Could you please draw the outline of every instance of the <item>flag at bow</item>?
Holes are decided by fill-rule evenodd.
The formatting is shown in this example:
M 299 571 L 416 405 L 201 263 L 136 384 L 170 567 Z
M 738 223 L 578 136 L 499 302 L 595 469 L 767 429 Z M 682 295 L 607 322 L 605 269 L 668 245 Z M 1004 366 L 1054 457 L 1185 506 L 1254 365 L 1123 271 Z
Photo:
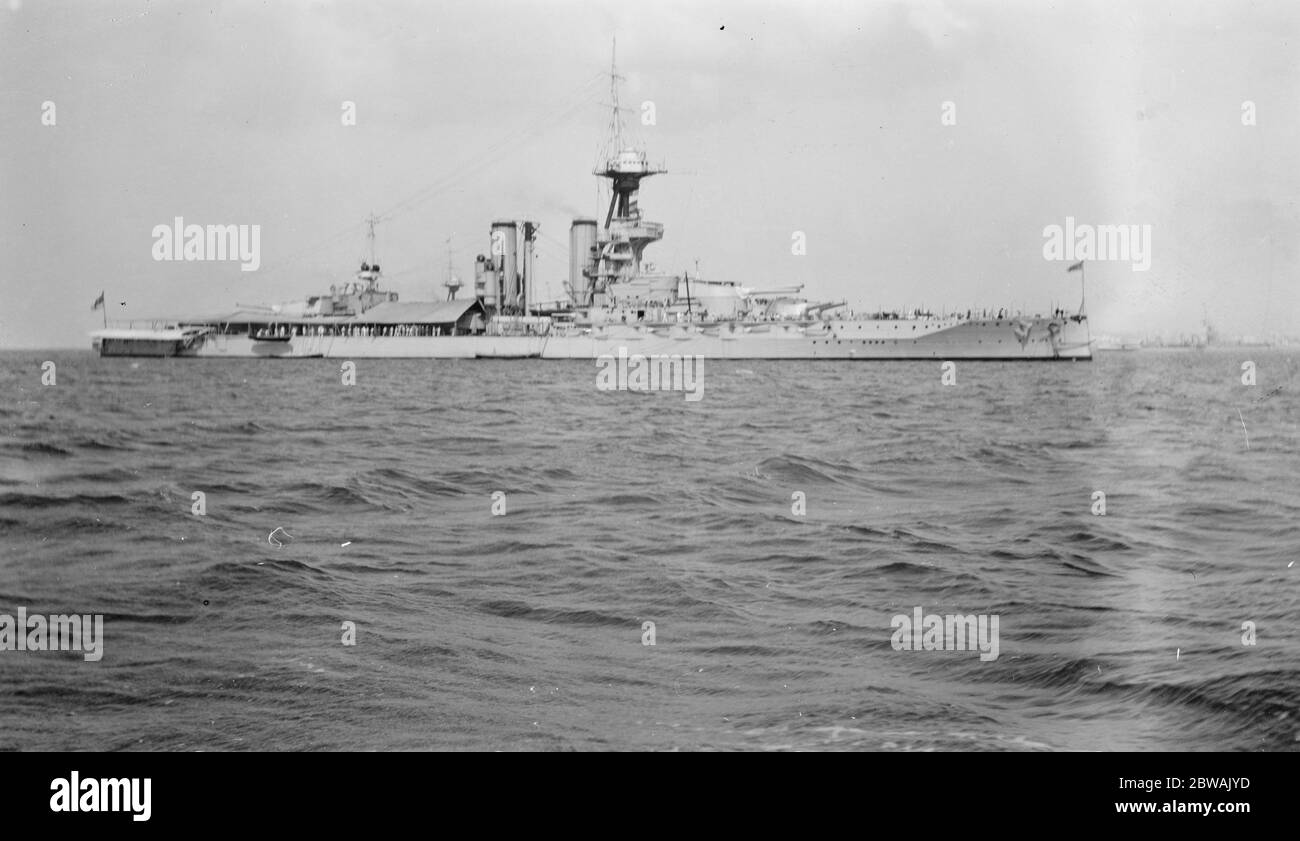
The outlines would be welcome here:
M 103 307 L 105 299 L 104 293 L 102 290 L 100 294 L 92 304 L 92 312 Z
M 1082 260 L 1068 267 L 1067 272 L 1071 272 L 1077 270 L 1083 270 L 1084 263 Z

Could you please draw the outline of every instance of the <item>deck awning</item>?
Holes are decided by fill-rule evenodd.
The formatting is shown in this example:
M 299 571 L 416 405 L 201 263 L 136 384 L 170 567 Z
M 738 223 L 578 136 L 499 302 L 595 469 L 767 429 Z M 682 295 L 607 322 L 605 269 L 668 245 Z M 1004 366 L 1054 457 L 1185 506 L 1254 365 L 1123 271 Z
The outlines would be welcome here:
M 478 300 L 472 297 L 467 299 L 439 302 L 383 302 L 358 315 L 332 315 L 328 316 L 296 314 L 289 315 L 263 310 L 239 310 L 224 314 L 196 317 L 161 319 L 135 318 L 130 320 L 143 323 L 162 322 L 167 324 L 204 325 L 252 324 L 276 326 L 384 325 L 434 325 L 443 326 L 456 325 L 469 311 L 485 312 Z
M 380 304 L 349 320 L 353 323 L 394 325 L 399 324 L 454 325 L 472 309 L 482 310 L 481 306 L 475 298 L 468 299 L 440 302 L 387 302 Z
M 357 320 L 349 316 L 309 316 L 300 314 L 286 315 L 264 310 L 238 310 L 233 313 L 169 319 L 172 323 L 213 325 L 222 324 L 247 324 L 302 325 L 306 324 L 321 325 L 351 323 Z M 136 321 L 146 321 L 137 317 Z

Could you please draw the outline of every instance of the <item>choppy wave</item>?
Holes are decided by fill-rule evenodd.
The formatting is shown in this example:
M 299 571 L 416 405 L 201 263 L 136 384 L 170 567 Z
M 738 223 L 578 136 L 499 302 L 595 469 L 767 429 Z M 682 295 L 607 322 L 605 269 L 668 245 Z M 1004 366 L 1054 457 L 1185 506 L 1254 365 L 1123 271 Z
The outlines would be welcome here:
M 77 652 L 0 652 L 0 749 L 555 749 L 862 750 L 1294 750 L 1300 747 L 1300 634 L 1290 620 L 1300 568 L 1300 447 L 1294 422 L 1300 367 L 1293 353 L 1257 351 L 1255 361 L 1282 390 L 1251 403 L 1217 354 L 1130 353 L 1073 366 L 968 365 L 958 388 L 938 388 L 931 365 L 755 362 L 717 367 L 699 404 L 596 391 L 589 365 L 396 360 L 368 365 L 354 387 L 341 386 L 332 365 L 98 359 L 86 354 L 14 356 L 0 377 L 20 399 L 0 408 L 0 613 L 103 614 L 104 659 L 89 663 Z M 979 650 L 894 650 L 894 617 L 923 614 L 997 615 L 1000 656 L 984 661 Z M 60 365 L 58 389 L 33 390 L 19 380 L 47 357 Z

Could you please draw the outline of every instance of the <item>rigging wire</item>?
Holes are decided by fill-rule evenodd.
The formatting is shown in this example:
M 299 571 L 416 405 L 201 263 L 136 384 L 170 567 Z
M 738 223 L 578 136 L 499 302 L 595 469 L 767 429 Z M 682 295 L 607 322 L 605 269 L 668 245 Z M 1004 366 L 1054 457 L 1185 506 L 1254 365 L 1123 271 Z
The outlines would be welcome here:
M 591 104 L 591 94 L 587 89 L 604 74 L 595 74 L 577 89 L 579 96 L 571 100 L 572 93 L 563 98 L 569 104 L 558 109 L 551 107 L 545 109 L 521 130 L 507 133 L 502 139 L 478 152 L 455 168 L 378 215 L 379 221 L 386 221 L 396 214 L 406 210 L 438 194 L 468 176 L 475 174 L 505 151 L 535 137 L 556 124 L 563 123 L 570 115 Z
M 551 107 L 546 108 L 521 131 L 509 133 L 498 142 L 481 150 L 425 186 L 374 217 L 378 223 L 390 221 L 396 216 L 438 195 L 467 177 L 476 174 L 503 152 L 537 136 L 591 103 L 592 92 L 588 90 L 597 81 L 606 77 L 602 71 L 593 75 L 576 88 L 576 99 L 574 93 L 566 94 L 561 101 L 570 103 L 558 111 Z M 369 218 L 339 229 L 263 269 L 262 275 L 272 274 L 300 261 L 303 256 L 318 251 L 325 245 L 341 245 L 344 237 L 355 237 L 359 226 L 363 235 Z

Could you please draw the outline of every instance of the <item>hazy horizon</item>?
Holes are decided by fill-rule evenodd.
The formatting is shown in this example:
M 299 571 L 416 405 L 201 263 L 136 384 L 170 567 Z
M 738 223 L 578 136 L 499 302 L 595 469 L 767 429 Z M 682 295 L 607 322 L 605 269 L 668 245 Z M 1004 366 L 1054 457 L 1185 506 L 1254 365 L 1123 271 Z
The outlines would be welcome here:
M 0 209 L 0 349 L 86 347 L 102 317 L 90 304 L 105 289 L 109 319 L 225 312 L 243 304 L 293 301 L 348 280 L 365 251 L 364 219 L 373 212 L 387 285 L 407 300 L 442 299 L 451 242 L 454 270 L 470 288 L 474 255 L 488 251 L 488 225 L 498 217 L 539 220 L 539 299 L 563 296 L 570 218 L 603 215 L 591 170 L 607 135 L 611 38 L 616 37 L 629 129 L 668 173 L 645 181 L 639 202 L 646 219 L 665 223 L 665 238 L 646 252 L 656 267 L 767 288 L 802 282 L 807 298 L 846 301 L 854 309 L 1077 308 L 1080 275 L 1044 258 L 1044 227 L 1066 224 L 1151 226 L 1150 269 L 1135 272 L 1128 261 L 1089 261 L 1087 296 L 1094 335 L 1192 332 L 1207 316 L 1223 334 L 1300 333 L 1300 214 L 1298 9 L 1284 3 L 1083 2 L 1058 10 L 1027 2 L 684 4 L 627 7 L 590 3 L 472 3 L 439 7 L 403 2 L 48 3 L 10 1 L 0 7 L 0 143 L 4 189 Z M 177 217 L 189 223 L 260 225 L 261 266 L 244 273 L 236 262 L 155 262 L 153 228 Z M 355 103 L 356 125 L 342 125 L 343 102 Z M 794 233 L 806 236 L 806 254 L 791 253 Z M 640 121 L 645 102 L 653 102 L 655 124 Z M 54 125 L 43 124 L 46 102 L 55 104 Z

